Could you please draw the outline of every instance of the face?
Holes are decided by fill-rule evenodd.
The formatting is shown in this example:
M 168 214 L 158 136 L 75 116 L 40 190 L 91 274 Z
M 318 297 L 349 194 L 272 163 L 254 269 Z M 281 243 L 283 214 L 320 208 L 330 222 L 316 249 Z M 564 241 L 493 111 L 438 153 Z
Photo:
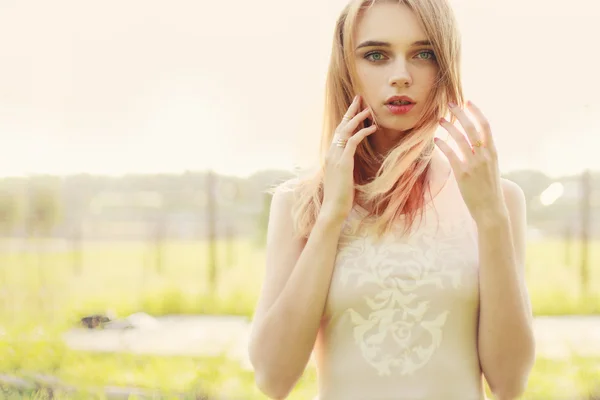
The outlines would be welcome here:
M 380 130 L 391 132 L 401 132 L 413 128 L 417 123 L 432 89 L 437 76 L 438 67 L 432 46 L 427 42 L 426 36 L 417 18 L 409 8 L 394 2 L 377 3 L 365 12 L 359 20 L 355 34 L 356 52 L 356 66 L 362 95 L 373 111 Z M 393 97 L 407 96 L 412 105 L 406 106 L 389 104 L 389 100 Z

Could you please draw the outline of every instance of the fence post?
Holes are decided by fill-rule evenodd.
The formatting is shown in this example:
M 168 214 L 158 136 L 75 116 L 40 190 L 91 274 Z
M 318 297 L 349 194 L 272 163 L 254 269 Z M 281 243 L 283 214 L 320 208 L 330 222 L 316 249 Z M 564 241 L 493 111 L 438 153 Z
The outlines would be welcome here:
M 208 270 L 209 278 L 208 276 L 209 290 L 212 296 L 216 291 L 217 275 L 217 267 L 216 234 L 216 220 L 217 216 L 216 201 L 215 197 L 216 193 L 216 179 L 213 171 L 209 170 L 207 174 L 206 188 L 207 196 L 207 207 L 206 211 L 207 223 Z
M 591 174 L 589 168 L 582 174 L 582 185 L 581 224 L 582 228 L 581 241 L 581 264 L 580 266 L 581 292 L 585 299 L 589 293 L 589 243 L 590 229 L 591 207 Z

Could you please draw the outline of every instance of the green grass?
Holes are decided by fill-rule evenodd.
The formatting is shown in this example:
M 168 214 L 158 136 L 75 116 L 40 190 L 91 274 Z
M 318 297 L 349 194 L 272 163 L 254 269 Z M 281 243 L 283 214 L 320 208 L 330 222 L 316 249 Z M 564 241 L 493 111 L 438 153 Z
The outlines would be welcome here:
M 108 385 L 125 385 L 193 395 L 201 392 L 218 393 L 245 399 L 264 399 L 254 386 L 252 373 L 242 369 L 235 362 L 222 358 L 162 357 L 137 356 L 124 354 L 91 354 L 67 350 L 58 337 L 84 314 L 111 309 L 121 316 L 138 311 L 144 311 L 153 315 L 176 314 L 230 314 L 251 316 L 261 287 L 264 270 L 265 250 L 250 241 L 239 240 L 231 244 L 218 243 L 218 285 L 212 293 L 208 280 L 207 243 L 169 242 L 163 246 L 163 271 L 156 270 L 154 246 L 144 243 L 129 243 L 85 244 L 82 255 L 82 270 L 74 269 L 75 254 L 69 250 L 44 253 L 42 257 L 32 253 L 6 251 L 6 243 L 0 243 L 0 307 L 0 363 L 0 373 L 9 373 L 27 377 L 35 372 L 52 374 L 81 388 Z M 573 246 L 573 259 L 565 263 L 565 246 L 559 240 L 528 244 L 527 279 L 535 315 L 586 314 L 600 314 L 600 295 L 583 297 L 580 291 L 578 245 Z M 573 358 L 567 361 L 538 359 L 532 374 L 526 399 L 585 399 L 586 393 L 598 393 L 600 388 L 591 386 L 600 381 L 600 359 Z M 314 369 L 309 367 L 289 399 L 312 399 L 316 392 L 316 377 Z M 590 288 L 600 287 L 600 241 L 590 245 Z M 18 398 L 44 398 L 44 393 L 31 393 Z M 91 398 L 83 391 L 82 398 Z
M 77 274 L 74 265 L 74 252 L 68 251 L 47 253 L 40 258 L 35 254 L 0 252 L 0 295 L 0 301 L 11 302 L 16 309 L 40 295 L 46 306 L 60 308 L 62 314 L 74 315 L 111 309 L 120 315 L 142 310 L 155 315 L 178 313 L 230 314 L 251 316 L 259 293 L 264 272 L 265 251 L 251 241 L 239 240 L 229 245 L 224 242 L 217 243 L 218 257 L 218 284 L 212 296 L 208 279 L 207 244 L 203 242 L 167 242 L 163 247 L 164 269 L 159 273 L 156 268 L 154 248 L 151 244 L 137 242 L 129 243 L 85 244 L 82 256 L 82 270 Z M 585 296 L 581 293 L 580 274 L 579 245 L 575 243 L 572 248 L 573 257 L 567 265 L 565 258 L 565 245 L 560 240 L 529 243 L 526 269 L 528 286 L 535 315 L 600 314 L 600 293 L 596 292 Z M 590 245 L 590 288 L 600 287 L 600 242 L 596 241 Z
M 156 315 L 179 313 L 188 314 L 218 314 L 251 315 L 259 292 L 263 272 L 264 250 L 255 248 L 251 242 L 237 241 L 231 248 L 236 252 L 231 265 L 225 265 L 230 257 L 223 251 L 229 247 L 222 243 L 218 243 L 218 284 L 213 294 L 208 281 L 206 244 L 185 242 L 165 243 L 163 251 L 165 269 L 160 273 L 155 270 L 153 246 L 143 243 L 89 244 L 85 246 L 82 257 L 84 267 L 78 273 L 73 266 L 73 254 L 69 251 L 46 253 L 41 259 L 35 254 L 18 253 L 0 254 L 0 282 L 5 282 L 0 288 L 0 301 L 10 305 L 13 311 L 26 310 L 31 304 L 39 300 L 47 308 L 60 309 L 60 314 L 73 316 L 110 309 L 122 316 L 140 310 Z
M 42 339 L 38 336 L 37 340 L 9 340 L 5 337 L 0 343 L 2 353 L 10 356 L 0 359 L 0 371 L 9 372 L 25 378 L 31 378 L 33 372 L 48 374 L 58 377 L 64 383 L 78 387 L 82 398 L 99 398 L 97 388 L 105 386 L 117 386 L 134 387 L 160 391 L 167 398 L 175 398 L 173 394 L 184 394 L 191 397 L 202 395 L 218 395 L 228 398 L 256 400 L 267 398 L 255 387 L 252 372 L 244 370 L 237 364 L 225 358 L 215 357 L 194 358 L 190 357 L 161 357 L 124 354 L 93 354 L 68 350 L 51 336 Z M 530 377 L 528 389 L 523 399 L 527 400 L 578 399 L 591 399 L 592 394 L 600 396 L 600 359 L 574 358 L 567 361 L 538 359 Z M 316 373 L 313 367 L 308 367 L 288 399 L 292 400 L 308 400 L 314 398 L 317 392 Z M 31 399 L 42 394 L 29 393 Z M 71 394 L 62 398 L 74 398 Z
M 587 294 L 582 293 L 581 272 L 581 244 L 577 242 L 571 244 L 571 255 L 567 261 L 565 254 L 567 252 L 565 243 L 558 240 L 549 240 L 540 242 L 528 243 L 526 268 L 527 282 L 531 297 L 534 315 L 600 314 L 600 292 L 592 288 L 600 288 L 600 241 L 592 241 L 589 246 L 589 290 Z

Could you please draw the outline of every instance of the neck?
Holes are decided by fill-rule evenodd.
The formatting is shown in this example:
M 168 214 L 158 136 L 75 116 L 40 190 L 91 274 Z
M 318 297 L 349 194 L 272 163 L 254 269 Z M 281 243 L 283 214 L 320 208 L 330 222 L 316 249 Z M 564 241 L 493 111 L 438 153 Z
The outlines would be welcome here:
M 372 147 L 377 154 L 385 157 L 405 136 L 411 132 L 410 130 L 406 130 L 402 131 L 385 128 L 380 127 L 377 131 L 368 137 L 369 142 Z
M 403 137 L 405 137 L 408 131 L 404 131 L 392 130 L 385 128 L 380 128 L 369 137 L 369 141 L 375 152 L 380 155 L 384 156 L 400 142 Z
M 357 182 L 364 184 L 371 181 L 375 177 L 389 152 L 398 145 L 398 143 L 411 131 L 395 131 L 381 128 L 367 138 L 376 158 L 367 163 L 362 164 Z M 434 145 L 432 140 L 433 151 L 430 162 L 430 169 L 438 170 L 441 166 L 442 170 L 446 170 L 443 161 L 445 157 L 441 151 Z M 434 175 L 432 178 L 432 171 L 428 171 L 426 180 L 438 178 Z

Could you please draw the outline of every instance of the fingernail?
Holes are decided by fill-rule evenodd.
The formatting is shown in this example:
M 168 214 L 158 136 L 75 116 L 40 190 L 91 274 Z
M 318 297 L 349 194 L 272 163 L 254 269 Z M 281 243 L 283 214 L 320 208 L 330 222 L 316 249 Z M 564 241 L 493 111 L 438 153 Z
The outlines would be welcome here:
M 449 102 L 448 104 L 450 108 L 454 108 L 457 107 L 457 104 L 453 102 Z
M 439 123 L 442 124 L 447 121 L 445 119 L 444 116 L 443 118 L 442 116 L 439 120 Z

